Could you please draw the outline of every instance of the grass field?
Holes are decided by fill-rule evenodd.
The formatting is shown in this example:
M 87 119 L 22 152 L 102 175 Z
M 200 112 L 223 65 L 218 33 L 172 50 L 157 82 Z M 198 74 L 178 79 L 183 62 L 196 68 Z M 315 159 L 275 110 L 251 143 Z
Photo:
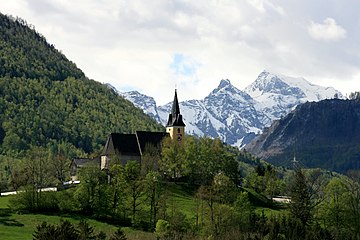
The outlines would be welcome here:
M 70 214 L 59 216 L 55 215 L 33 214 L 20 214 L 12 212 L 9 206 L 9 202 L 12 196 L 8 196 L 4 197 L 0 197 L 0 240 L 20 240 L 31 239 L 37 225 L 38 225 L 45 221 L 49 224 L 58 224 L 61 219 L 67 220 L 76 225 L 79 223 L 82 217 L 77 215 L 70 215 Z M 195 192 L 195 188 L 185 184 L 168 183 L 167 189 L 169 190 L 168 203 L 168 213 L 174 210 L 183 212 L 189 220 L 194 220 L 196 212 L 196 202 L 193 197 Z M 266 216 L 276 215 L 282 211 L 284 207 L 270 206 L 268 201 L 265 197 L 260 195 L 249 189 L 246 189 L 255 207 L 255 211 L 260 215 L 263 211 Z M 126 227 L 123 228 L 129 240 L 134 240 L 147 239 L 151 240 L 156 238 L 154 233 L 141 231 Z M 91 219 L 85 219 L 94 228 L 96 233 L 102 231 L 106 233 L 108 237 L 117 230 L 117 226 Z
M 77 225 L 80 221 L 82 217 L 76 216 L 58 216 L 54 215 L 34 214 L 21 214 L 13 213 L 9 207 L 9 202 L 11 196 L 5 197 L 0 197 L 0 240 L 22 240 L 31 239 L 37 225 L 38 225 L 45 221 L 49 224 L 58 224 L 60 221 L 60 219 L 67 220 Z M 86 219 L 89 224 L 95 229 L 95 232 L 103 231 L 109 236 L 116 231 L 117 227 L 113 225 L 101 222 L 91 219 Z M 136 230 L 129 228 L 125 227 L 121 229 L 123 229 L 127 236 L 131 240 L 150 239 L 155 239 L 155 234 Z
M 168 187 L 171 191 L 170 190 L 169 203 L 169 212 L 173 209 L 175 209 L 179 210 L 186 215 L 186 217 L 190 219 L 195 218 L 196 204 L 193 197 L 195 190 L 194 188 L 188 188 L 190 187 L 186 184 L 178 184 L 170 183 Z
M 80 222 L 81 217 L 72 215 L 65 215 L 59 216 L 55 215 L 33 214 L 19 214 L 12 212 L 9 206 L 9 201 L 14 196 L 7 196 L 5 197 L 0 197 L 0 240 L 20 240 L 31 239 L 37 225 L 38 225 L 45 221 L 49 224 L 59 224 L 60 219 L 67 220 L 76 225 Z M 194 217 L 194 213 L 196 208 L 195 203 L 192 197 L 194 189 L 188 187 L 188 185 L 169 183 L 168 187 L 169 191 L 169 212 L 171 208 L 175 209 L 179 209 L 190 219 Z M 156 238 L 154 233 L 141 231 L 126 227 L 123 228 L 129 240 L 134 240 L 147 239 L 151 240 Z M 116 231 L 117 226 L 101 222 L 91 219 L 86 219 L 89 224 L 94 228 L 96 232 L 103 231 L 109 236 Z

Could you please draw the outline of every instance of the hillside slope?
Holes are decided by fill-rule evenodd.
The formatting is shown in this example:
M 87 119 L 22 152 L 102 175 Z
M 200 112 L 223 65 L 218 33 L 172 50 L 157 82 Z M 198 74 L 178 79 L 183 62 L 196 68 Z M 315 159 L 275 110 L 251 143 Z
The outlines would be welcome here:
M 360 169 L 360 100 L 345 100 L 333 99 L 316 102 L 310 102 L 300 105 L 292 112 L 280 120 L 276 121 L 259 136 L 246 146 L 246 150 L 276 165 L 284 165 L 289 164 L 295 153 L 298 160 L 307 167 L 318 167 L 341 172 L 345 172 L 350 169 Z
M 70 147 L 78 148 L 88 153 L 98 150 L 104 143 L 108 134 L 112 132 L 121 132 L 126 133 L 138 130 L 162 130 L 163 127 L 119 95 L 107 86 L 86 78 L 83 72 L 79 69 L 32 28 L 28 26 L 24 20 L 16 19 L 0 14 L 0 128 L 0 140 L 1 146 L 0 150 L 4 153 L 17 152 L 27 149 L 31 146 L 43 146 L 50 147 L 59 143 L 64 143 Z

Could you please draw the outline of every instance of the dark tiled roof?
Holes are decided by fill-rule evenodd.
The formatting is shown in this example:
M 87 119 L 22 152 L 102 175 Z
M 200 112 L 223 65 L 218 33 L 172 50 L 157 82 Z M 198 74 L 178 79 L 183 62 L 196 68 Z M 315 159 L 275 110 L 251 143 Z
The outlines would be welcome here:
M 145 149 L 148 144 L 150 144 L 156 147 L 160 147 L 161 142 L 165 136 L 168 136 L 169 134 L 165 132 L 155 132 L 137 131 L 136 134 L 129 134 L 111 133 L 108 138 L 101 155 L 110 155 L 119 153 L 125 155 L 135 156 L 139 156 L 147 150 Z
M 136 136 L 135 134 L 129 134 L 111 133 L 109 136 L 102 153 L 102 155 L 107 155 L 119 153 L 126 155 L 130 155 L 139 156 L 140 154 L 139 148 Z
M 151 132 L 141 131 L 137 131 L 136 134 L 137 138 L 140 148 L 142 155 L 145 151 L 145 149 L 148 144 L 150 144 L 156 147 L 160 147 L 161 142 L 164 138 L 165 137 L 169 135 L 168 133 L 164 132 Z

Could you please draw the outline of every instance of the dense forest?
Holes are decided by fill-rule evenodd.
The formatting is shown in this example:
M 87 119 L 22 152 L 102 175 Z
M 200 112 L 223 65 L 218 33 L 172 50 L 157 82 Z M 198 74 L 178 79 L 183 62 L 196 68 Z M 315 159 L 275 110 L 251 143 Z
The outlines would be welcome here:
M 49 43 L 22 19 L 10 17 L 0 14 L 0 134 L 1 152 L 5 154 L 9 153 L 14 154 L 28 149 L 32 146 L 41 146 L 45 147 L 60 143 L 66 143 L 70 148 L 75 148 L 86 153 L 91 153 L 100 149 L 104 143 L 109 133 L 114 132 L 130 133 L 136 130 L 163 130 L 161 126 L 130 103 L 119 96 L 111 89 L 104 85 L 92 80 L 87 79 L 82 71 Z

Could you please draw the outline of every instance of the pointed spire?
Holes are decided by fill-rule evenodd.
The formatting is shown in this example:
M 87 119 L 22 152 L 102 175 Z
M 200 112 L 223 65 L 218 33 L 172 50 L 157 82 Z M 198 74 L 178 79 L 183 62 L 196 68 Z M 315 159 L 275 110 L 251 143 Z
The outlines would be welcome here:
M 175 88 L 175 94 L 173 103 L 172 108 L 172 112 L 171 112 L 173 116 L 176 116 L 180 114 L 180 110 L 177 96 L 177 91 Z
M 180 113 L 180 109 L 178 100 L 177 95 L 177 91 L 175 88 L 174 102 L 173 100 L 172 110 L 170 114 L 169 115 L 167 126 L 167 127 L 172 126 L 185 126 L 185 125 L 182 119 L 182 115 Z

